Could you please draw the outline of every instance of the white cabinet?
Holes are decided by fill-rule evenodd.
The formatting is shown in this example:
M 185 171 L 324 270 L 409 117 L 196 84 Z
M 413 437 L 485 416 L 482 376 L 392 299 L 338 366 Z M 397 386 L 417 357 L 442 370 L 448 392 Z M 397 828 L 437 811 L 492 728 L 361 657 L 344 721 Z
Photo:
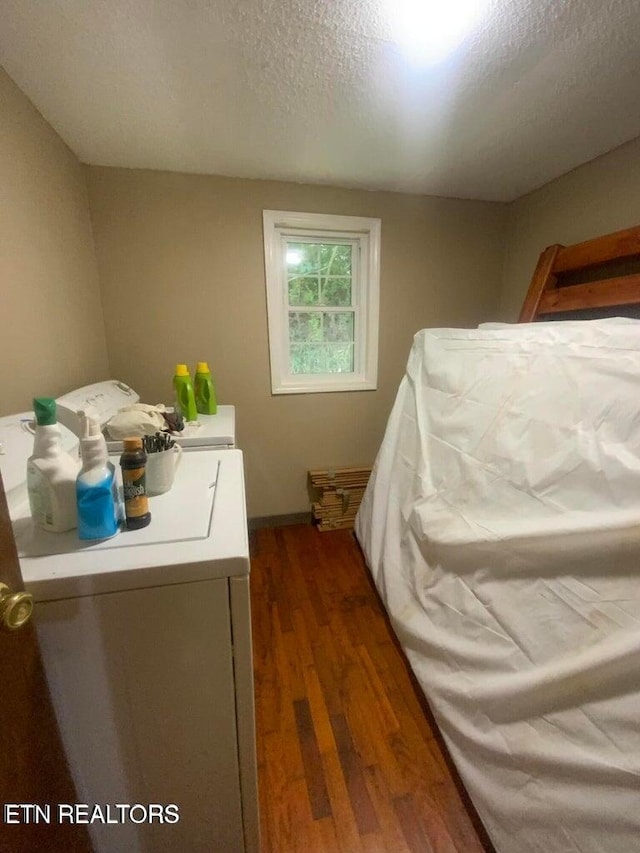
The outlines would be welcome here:
M 37 627 L 51 689 L 80 802 L 91 805 L 177 804 L 180 817 L 178 823 L 92 823 L 90 830 L 97 853 L 205 853 L 256 850 L 258 845 L 248 576 L 190 582 L 38 603 Z M 234 667 L 234 642 L 238 660 Z

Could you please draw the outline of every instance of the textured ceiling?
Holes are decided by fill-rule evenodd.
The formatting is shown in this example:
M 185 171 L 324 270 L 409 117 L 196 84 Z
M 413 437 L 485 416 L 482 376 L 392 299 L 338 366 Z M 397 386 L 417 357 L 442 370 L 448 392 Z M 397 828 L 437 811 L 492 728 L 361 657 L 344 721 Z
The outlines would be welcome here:
M 0 0 L 0 63 L 82 161 L 93 164 L 265 178 L 482 199 L 511 200 L 640 134 L 640 18 L 638 0 L 488 0 L 475 26 L 454 52 L 437 64 L 420 66 L 403 53 L 392 19 L 399 0 L 64 0 Z M 454 8 L 460 0 L 439 0 L 438 6 Z

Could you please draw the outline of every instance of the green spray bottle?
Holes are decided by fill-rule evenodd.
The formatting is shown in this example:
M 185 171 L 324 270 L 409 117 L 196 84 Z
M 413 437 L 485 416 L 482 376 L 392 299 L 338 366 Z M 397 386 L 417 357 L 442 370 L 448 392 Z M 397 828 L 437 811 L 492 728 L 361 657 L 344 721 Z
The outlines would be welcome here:
M 175 392 L 175 407 L 177 412 L 182 415 L 185 421 L 197 421 L 197 412 L 195 400 L 194 390 L 189 372 L 186 364 L 177 364 L 173 381 Z
M 207 362 L 198 362 L 195 377 L 195 398 L 197 411 L 202 414 L 217 414 L 217 405 L 215 389 L 212 377 Z

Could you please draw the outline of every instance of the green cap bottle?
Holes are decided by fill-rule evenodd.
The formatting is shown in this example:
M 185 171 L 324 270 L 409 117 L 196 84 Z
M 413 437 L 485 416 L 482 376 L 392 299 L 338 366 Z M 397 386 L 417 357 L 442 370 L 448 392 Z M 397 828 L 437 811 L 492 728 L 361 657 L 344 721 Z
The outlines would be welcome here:
M 53 425 L 57 423 L 56 401 L 53 398 L 43 397 L 33 399 L 33 407 L 37 424 L 41 426 Z

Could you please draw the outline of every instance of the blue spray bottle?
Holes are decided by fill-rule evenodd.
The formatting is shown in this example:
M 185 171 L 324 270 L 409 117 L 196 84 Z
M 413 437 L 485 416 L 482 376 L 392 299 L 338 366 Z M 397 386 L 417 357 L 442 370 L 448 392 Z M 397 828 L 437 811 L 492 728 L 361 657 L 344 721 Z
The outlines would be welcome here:
M 76 481 L 76 493 L 78 513 L 78 533 L 80 539 L 102 539 L 111 537 L 118 532 L 120 515 L 115 476 L 115 466 L 109 460 L 105 439 L 101 431 L 98 417 L 92 409 L 79 413 L 83 434 L 80 442 L 82 466 Z

